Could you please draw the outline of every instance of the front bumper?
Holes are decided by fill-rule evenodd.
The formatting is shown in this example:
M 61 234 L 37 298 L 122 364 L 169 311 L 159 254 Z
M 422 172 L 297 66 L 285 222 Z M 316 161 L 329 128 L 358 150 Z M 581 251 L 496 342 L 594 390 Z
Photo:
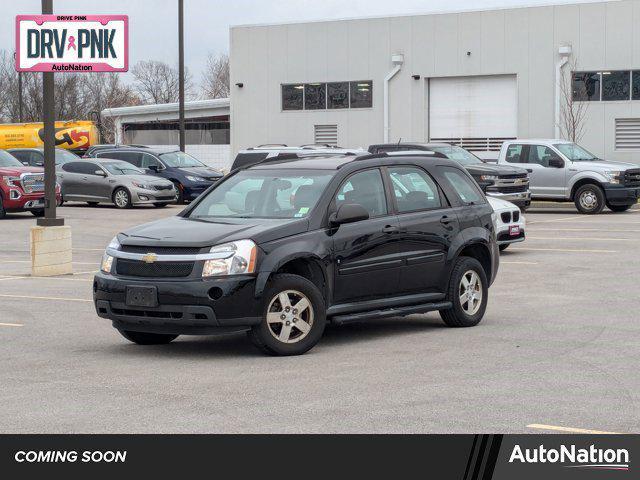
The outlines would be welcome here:
M 93 292 L 94 305 L 99 316 L 111 320 L 116 329 L 156 333 L 162 333 L 196 335 L 206 335 L 246 329 L 261 322 L 261 301 L 255 297 L 255 276 L 241 275 L 215 279 L 197 279 L 191 278 L 167 280 L 119 277 L 101 272 L 94 277 Z M 136 307 L 127 305 L 127 287 L 154 287 L 157 291 L 157 307 Z
M 485 195 L 507 201 L 512 203 L 519 207 L 526 207 L 530 206 L 531 202 L 531 195 L 530 191 L 514 193 L 502 193 L 498 192 L 488 191 Z
M 168 204 L 177 202 L 177 193 L 175 189 L 157 191 L 159 190 L 151 190 L 135 188 L 132 191 L 132 203 L 135 205 L 142 205 L 164 203 Z
M 618 185 L 605 185 L 604 188 L 605 196 L 608 203 L 615 205 L 628 205 L 636 203 L 640 197 L 640 187 L 630 187 Z
M 526 238 L 526 221 L 524 216 L 520 215 L 519 220 L 515 222 L 504 223 L 501 218 L 500 212 L 497 212 L 496 236 L 498 245 L 502 245 L 523 242 Z M 513 225 L 519 227 L 519 235 L 515 236 L 510 234 L 510 230 Z
M 12 188 L 7 195 L 3 195 L 2 199 L 3 201 L 3 206 L 6 211 L 13 212 L 37 210 L 41 210 L 45 208 L 44 203 L 44 192 L 26 193 L 21 190 Z M 57 202 L 59 203 L 61 199 L 60 192 L 58 189 L 56 195 Z
M 197 183 L 191 183 L 187 185 L 183 185 L 183 198 L 188 201 L 195 200 L 197 198 L 212 185 L 218 182 L 201 182 Z

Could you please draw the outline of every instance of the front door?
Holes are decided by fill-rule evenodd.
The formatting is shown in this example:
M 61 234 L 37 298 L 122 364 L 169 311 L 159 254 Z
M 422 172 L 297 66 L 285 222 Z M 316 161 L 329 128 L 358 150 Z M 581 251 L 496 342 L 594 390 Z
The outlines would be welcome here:
M 566 162 L 551 147 L 543 145 L 522 145 L 521 157 L 525 164 L 521 166 L 527 169 L 529 173 L 530 183 L 530 189 L 533 196 L 545 198 L 564 198 L 566 195 Z M 560 168 L 554 161 L 562 165 Z M 508 148 L 514 147 L 516 145 L 512 145 Z
M 335 197 L 335 210 L 344 203 L 360 204 L 369 212 L 370 218 L 356 223 L 340 225 L 333 235 L 334 286 L 333 291 L 333 304 L 370 300 L 398 295 L 399 272 L 402 265 L 401 251 L 397 237 L 399 226 L 398 220 L 387 204 L 387 197 L 380 169 L 374 168 L 355 173 L 346 179 L 338 190 Z

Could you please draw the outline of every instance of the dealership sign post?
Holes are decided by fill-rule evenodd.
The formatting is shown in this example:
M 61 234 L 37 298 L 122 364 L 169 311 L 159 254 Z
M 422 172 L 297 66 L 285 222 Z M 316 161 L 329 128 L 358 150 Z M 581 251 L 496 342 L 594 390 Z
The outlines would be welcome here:
M 20 72 L 43 72 L 43 104 L 45 183 L 44 217 L 39 219 L 31 234 L 32 269 L 33 275 L 55 275 L 71 272 L 71 229 L 64 226 L 64 219 L 56 217 L 55 128 L 54 72 L 123 72 L 128 70 L 128 17 L 124 15 L 53 15 L 53 0 L 42 0 L 42 15 L 16 15 L 15 39 L 16 43 L 15 69 Z M 54 263 L 48 263 L 47 258 L 51 258 L 50 252 L 56 252 Z M 51 231 L 44 227 L 51 227 L 61 231 Z

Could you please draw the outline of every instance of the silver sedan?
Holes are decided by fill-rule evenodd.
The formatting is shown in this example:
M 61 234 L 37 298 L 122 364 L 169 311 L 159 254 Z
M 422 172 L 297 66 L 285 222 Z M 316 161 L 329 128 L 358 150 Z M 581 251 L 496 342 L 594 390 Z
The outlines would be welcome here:
M 176 202 L 177 193 L 172 181 L 146 174 L 141 170 L 127 162 L 107 159 L 97 160 L 81 159 L 66 163 L 57 167 L 56 172 L 58 180 L 61 186 L 63 201 L 81 201 L 94 205 L 100 203 L 113 203 L 119 208 L 128 208 L 135 205 L 143 205 L 147 204 L 162 207 Z

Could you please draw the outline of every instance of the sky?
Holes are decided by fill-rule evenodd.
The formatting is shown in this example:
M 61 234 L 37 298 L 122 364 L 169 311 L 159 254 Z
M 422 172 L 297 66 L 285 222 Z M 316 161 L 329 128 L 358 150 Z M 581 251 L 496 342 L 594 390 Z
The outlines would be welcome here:
M 581 0 L 405 0 L 185 0 L 185 62 L 197 82 L 200 77 L 209 51 L 217 54 L 229 51 L 229 26 L 262 23 L 279 23 L 375 16 L 412 14 L 507 7 L 568 3 L 581 3 Z M 128 14 L 130 24 L 130 67 L 140 60 L 161 60 L 177 66 L 177 0 L 53 0 L 54 14 Z M 41 13 L 41 0 L 0 0 L 0 49 L 14 50 L 15 15 Z

